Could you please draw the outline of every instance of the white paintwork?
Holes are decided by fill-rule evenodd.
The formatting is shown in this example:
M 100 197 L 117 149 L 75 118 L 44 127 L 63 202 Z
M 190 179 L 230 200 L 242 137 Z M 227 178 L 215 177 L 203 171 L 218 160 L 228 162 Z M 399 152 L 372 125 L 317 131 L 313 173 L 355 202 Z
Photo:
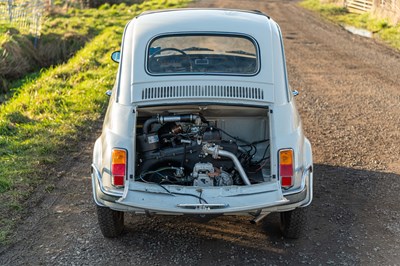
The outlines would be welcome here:
M 264 15 L 230 10 L 191 10 L 179 9 L 141 15 L 132 20 L 126 27 L 124 34 L 120 67 L 120 76 L 117 93 L 117 101 L 123 104 L 134 102 L 140 103 L 141 88 L 148 86 L 155 86 L 166 83 L 201 85 L 207 84 L 218 85 L 236 85 L 241 82 L 247 86 L 258 86 L 266 90 L 266 95 L 269 95 L 271 85 L 286 87 L 286 75 L 282 59 L 281 33 L 279 28 L 275 22 Z M 147 46 L 151 39 L 162 34 L 183 32 L 200 33 L 239 33 L 248 35 L 254 38 L 259 45 L 261 56 L 261 70 L 259 74 L 251 77 L 236 76 L 207 76 L 207 80 L 198 76 L 151 76 L 146 73 L 144 64 Z M 287 92 L 283 90 L 275 91 L 274 99 L 267 99 L 278 104 L 283 104 L 287 99 Z M 140 61 L 140 66 L 135 64 Z
M 263 213 L 274 211 L 285 211 L 310 204 L 312 197 L 312 155 L 310 143 L 304 136 L 300 119 L 288 83 L 281 33 L 277 24 L 265 15 L 251 12 L 232 10 L 182 9 L 141 14 L 128 23 L 125 29 L 121 49 L 121 59 L 115 85 L 105 119 L 101 137 L 96 141 L 93 158 L 93 195 L 96 203 L 117 210 L 141 213 L 148 212 L 164 214 L 244 214 L 257 210 Z M 134 158 L 136 149 L 136 126 L 138 116 L 144 106 L 165 106 L 166 111 L 172 103 L 177 106 L 189 103 L 193 106 L 206 103 L 212 105 L 238 105 L 233 109 L 240 114 L 242 106 L 250 106 L 268 108 L 268 125 L 264 125 L 269 131 L 271 150 L 271 176 L 278 176 L 277 154 L 280 149 L 290 148 L 294 150 L 296 177 L 293 188 L 286 190 L 282 190 L 277 179 L 261 184 L 246 186 L 212 187 L 203 190 L 202 196 L 208 199 L 209 206 L 204 205 L 194 209 L 178 206 L 191 206 L 200 202 L 197 198 L 185 196 L 171 195 L 156 185 L 133 181 L 131 177 L 135 176 Z M 261 66 L 258 74 L 251 76 L 215 75 L 179 75 L 153 76 L 148 74 L 145 67 L 147 46 L 153 38 L 162 34 L 176 34 L 185 33 L 196 33 L 244 34 L 254 39 L 259 47 Z M 180 96 L 142 100 L 142 93 L 146 88 L 169 87 L 175 86 L 193 86 L 200 91 L 208 86 L 226 87 L 233 86 L 247 88 L 258 88 L 263 94 L 263 99 L 253 99 L 244 97 Z M 127 170 L 128 174 L 124 189 L 113 188 L 110 181 L 111 149 L 116 147 L 127 149 L 129 161 Z M 168 186 L 169 191 L 197 194 L 196 187 Z M 295 195 L 306 190 L 306 197 L 298 202 L 289 202 L 284 195 Z M 213 208 L 222 204 L 224 207 Z M 249 112 L 243 109 L 243 113 Z

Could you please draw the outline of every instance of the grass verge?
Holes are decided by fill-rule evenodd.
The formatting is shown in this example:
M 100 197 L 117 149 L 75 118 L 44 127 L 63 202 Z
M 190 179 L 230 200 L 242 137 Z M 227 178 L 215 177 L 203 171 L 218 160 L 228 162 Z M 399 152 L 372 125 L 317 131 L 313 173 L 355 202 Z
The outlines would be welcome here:
M 56 181 L 56 172 L 48 171 L 74 150 L 79 149 L 78 145 L 81 136 L 89 134 L 92 126 L 101 116 L 105 109 L 107 102 L 104 92 L 112 86 L 117 67 L 110 59 L 110 52 L 119 49 L 120 41 L 125 23 L 143 10 L 171 7 L 180 7 L 189 1 L 186 0 L 151 0 L 139 5 L 127 6 L 122 4 L 116 7 L 104 6 L 103 10 L 110 9 L 110 21 L 106 15 L 103 20 L 110 22 L 117 14 L 120 18 L 98 30 L 99 34 L 66 63 L 39 73 L 36 78 L 29 80 L 16 89 L 13 97 L 0 107 L 0 210 L 2 214 L 0 220 L 0 243 L 5 244 L 8 236 L 23 212 L 25 202 L 32 194 L 38 186 L 42 186 L 45 179 L 47 187 Z M 95 17 L 97 12 L 92 12 Z
M 395 25 L 391 25 L 386 19 L 380 19 L 374 18 L 370 13 L 359 14 L 349 13 L 345 7 L 341 7 L 334 4 L 324 4 L 319 1 L 321 0 L 305 0 L 300 3 L 300 5 L 308 9 L 315 11 L 319 13 L 324 17 L 334 22 L 341 24 L 349 25 L 368 30 L 372 32 L 374 36 L 383 41 L 389 45 L 395 48 L 400 50 L 400 24 Z
M 0 21 L 0 94 L 6 93 L 13 88 L 12 81 L 20 78 L 29 73 L 54 65 L 61 64 L 70 58 L 88 42 L 96 36 L 103 30 L 114 25 L 119 25 L 128 19 L 133 17 L 136 12 L 149 9 L 158 9 L 177 5 L 171 1 L 157 0 L 159 1 L 146 1 L 141 4 L 136 4 L 128 7 L 125 3 L 117 5 L 104 4 L 99 9 L 88 9 L 68 8 L 67 10 L 61 9 L 55 9 L 46 14 L 42 19 L 42 24 L 39 38 L 35 47 L 35 36 L 29 32 L 28 28 L 15 28 L 15 25 L 4 21 Z

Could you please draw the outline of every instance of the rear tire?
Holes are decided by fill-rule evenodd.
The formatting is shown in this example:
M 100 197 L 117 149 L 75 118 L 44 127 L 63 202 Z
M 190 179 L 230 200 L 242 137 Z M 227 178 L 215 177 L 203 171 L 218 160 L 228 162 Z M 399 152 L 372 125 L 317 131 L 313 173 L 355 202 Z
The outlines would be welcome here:
M 119 236 L 122 232 L 124 227 L 124 212 L 116 211 L 106 207 L 97 206 L 97 213 L 99 226 L 104 237 L 110 238 L 114 238 Z
M 307 220 L 308 215 L 307 214 L 307 208 L 296 208 L 295 210 L 280 213 L 281 222 L 280 226 L 282 234 L 284 237 L 293 239 L 297 239 L 303 235 L 305 230 L 306 230 Z

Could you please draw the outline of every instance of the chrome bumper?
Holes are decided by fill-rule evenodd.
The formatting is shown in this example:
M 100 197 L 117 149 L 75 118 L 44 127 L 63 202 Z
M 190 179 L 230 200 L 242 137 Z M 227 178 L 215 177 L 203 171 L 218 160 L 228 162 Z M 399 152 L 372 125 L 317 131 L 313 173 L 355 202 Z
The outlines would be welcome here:
M 149 188 L 149 184 L 128 181 L 123 192 L 116 190 L 105 188 L 102 182 L 101 173 L 93 163 L 92 166 L 92 178 L 93 198 L 96 204 L 100 206 L 107 206 L 111 208 L 124 211 L 145 212 L 150 212 L 168 214 L 216 214 L 249 212 L 255 210 L 263 210 L 262 212 L 284 211 L 298 207 L 306 207 L 312 202 L 312 188 L 313 184 L 312 167 L 307 168 L 302 175 L 302 183 L 299 189 L 282 194 L 281 190 L 275 183 L 264 185 L 225 187 L 213 187 L 200 190 L 196 187 L 168 186 L 168 190 L 164 187 L 153 185 Z M 110 200 L 105 200 L 98 197 L 98 188 L 102 194 L 110 197 Z M 303 196 L 305 192 L 305 199 Z
M 302 201 L 302 203 L 299 207 L 305 207 L 311 204 L 313 197 L 313 170 L 312 166 L 308 166 L 302 175 L 302 180 L 301 185 L 298 189 L 286 192 L 283 192 L 283 194 L 291 203 L 294 202 L 294 203 Z
M 98 206 L 106 206 L 98 200 L 97 193 L 97 189 L 96 182 L 102 194 L 112 197 L 116 197 L 119 198 L 123 196 L 123 192 L 115 190 L 109 190 L 104 187 L 101 177 L 101 174 L 97 167 L 93 164 L 91 165 L 92 173 L 92 184 L 93 198 L 95 202 Z

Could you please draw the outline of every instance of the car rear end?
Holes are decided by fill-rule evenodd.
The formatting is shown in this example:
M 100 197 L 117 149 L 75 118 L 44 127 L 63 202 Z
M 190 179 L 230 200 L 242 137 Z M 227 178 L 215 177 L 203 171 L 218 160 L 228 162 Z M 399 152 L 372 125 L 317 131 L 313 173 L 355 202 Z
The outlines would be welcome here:
M 300 119 L 288 85 L 281 34 L 277 24 L 263 14 L 228 10 L 174 10 L 142 15 L 130 22 L 125 29 L 118 75 L 105 120 L 102 135 L 95 143 L 92 177 L 94 198 L 100 209 L 99 220 L 108 220 L 99 224 L 106 236 L 118 236 L 116 225 L 121 223 L 120 214 L 126 211 L 147 214 L 190 215 L 206 217 L 236 214 L 250 215 L 257 220 L 272 212 L 291 214 L 282 216 L 286 226 L 298 216 L 297 208 L 307 206 L 312 201 L 312 164 L 311 145 L 304 136 Z M 208 20 L 201 27 L 195 22 L 207 15 Z M 286 228 L 287 237 L 297 237 L 292 228 Z

